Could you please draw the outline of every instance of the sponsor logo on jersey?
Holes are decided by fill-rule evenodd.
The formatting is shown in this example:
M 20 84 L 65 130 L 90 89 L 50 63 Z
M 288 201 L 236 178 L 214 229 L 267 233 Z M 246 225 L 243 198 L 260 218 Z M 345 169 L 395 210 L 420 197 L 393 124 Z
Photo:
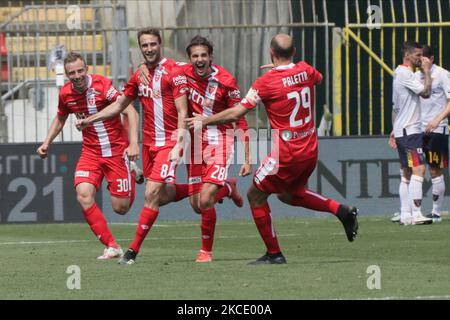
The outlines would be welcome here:
M 184 76 L 180 75 L 178 76 L 173 78 L 173 84 L 176 86 L 180 86 L 178 85 L 186 84 L 187 86 L 187 78 Z
M 68 105 L 75 105 L 78 103 L 75 101 L 70 101 L 69 100 Z
M 190 177 L 188 183 L 189 184 L 194 184 L 201 183 L 202 181 L 201 177 Z
M 138 88 L 138 96 L 142 97 L 153 98 L 157 99 L 161 97 L 161 93 L 157 92 L 148 86 L 141 83 Z
M 89 177 L 89 171 L 76 171 L 75 173 L 75 177 Z
M 192 88 L 190 88 L 189 100 L 190 100 L 197 104 L 202 106 L 205 105 L 205 97 L 202 96 L 199 92 Z
M 108 101 L 112 101 L 114 98 L 118 93 L 118 92 L 112 85 L 107 92 L 106 94 L 106 98 Z
M 232 90 L 234 91 L 230 91 L 229 90 L 228 95 L 231 99 L 240 99 L 240 90 Z

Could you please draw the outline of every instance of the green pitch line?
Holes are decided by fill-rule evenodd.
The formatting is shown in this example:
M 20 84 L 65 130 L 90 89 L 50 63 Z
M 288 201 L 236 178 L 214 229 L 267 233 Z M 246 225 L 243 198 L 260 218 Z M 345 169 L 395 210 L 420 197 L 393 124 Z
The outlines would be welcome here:
M 275 219 L 275 225 L 283 251 L 288 261 L 287 265 L 250 266 L 246 264 L 264 254 L 264 247 L 252 221 L 220 221 L 216 229 L 214 262 L 207 264 L 195 264 L 194 260 L 200 246 L 199 225 L 192 222 L 173 222 L 161 221 L 151 230 L 135 265 L 123 267 L 115 261 L 97 261 L 96 258 L 104 249 L 94 237 L 86 224 L 18 225 L 0 225 L 1 270 L 0 277 L 0 299 L 329 299 L 360 299 L 417 298 L 421 299 L 450 298 L 450 220 L 446 219 L 441 223 L 427 226 L 400 226 L 390 222 L 389 217 L 360 217 L 360 233 L 354 244 L 347 241 L 340 223 L 332 217 L 322 218 L 299 218 Z M 112 224 L 111 230 L 125 250 L 134 234 L 135 225 Z M 74 265 L 80 268 L 80 290 L 67 288 L 67 280 L 72 274 L 66 273 L 67 268 Z M 370 266 L 379 267 L 381 289 L 368 289 L 367 283 L 372 286 L 376 285 Z

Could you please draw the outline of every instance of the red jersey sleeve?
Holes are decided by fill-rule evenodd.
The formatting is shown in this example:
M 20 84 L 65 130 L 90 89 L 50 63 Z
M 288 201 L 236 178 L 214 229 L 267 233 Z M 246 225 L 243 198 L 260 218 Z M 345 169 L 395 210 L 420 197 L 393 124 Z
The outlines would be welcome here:
M 229 108 L 233 107 L 238 103 L 240 102 L 241 98 L 240 94 L 240 90 L 235 79 L 233 77 L 232 80 L 225 87 L 227 99 L 227 107 Z
M 314 82 L 314 84 L 318 84 L 322 81 L 323 77 L 322 75 L 317 69 L 313 68 L 312 69 L 313 76 Z
M 69 115 L 70 112 L 65 103 L 63 98 L 61 94 L 60 93 L 59 98 L 57 114 L 59 116 L 65 116 Z
M 187 78 L 183 71 L 181 67 L 174 67 L 171 79 L 171 83 L 173 98 L 176 99 L 183 95 L 188 93 L 189 91 L 188 83 L 187 82 Z
M 309 78 L 313 79 L 313 82 L 315 85 L 320 83 L 322 81 L 323 77 L 321 73 L 316 69 L 305 62 L 303 61 L 299 62 L 299 64 L 303 66 L 305 68 Z
M 103 82 L 104 86 L 105 97 L 106 101 L 107 101 L 111 103 L 116 101 L 121 95 L 119 91 L 114 87 L 111 80 L 107 78 L 104 78 Z
M 137 72 L 133 74 L 129 81 L 125 84 L 123 92 L 126 97 L 134 100 L 135 99 L 138 97 L 139 89 L 139 83 L 137 75 Z
M 261 100 L 260 96 L 260 92 L 263 88 L 261 78 L 258 78 L 253 84 L 246 95 L 241 101 L 241 105 L 246 108 L 253 109 Z

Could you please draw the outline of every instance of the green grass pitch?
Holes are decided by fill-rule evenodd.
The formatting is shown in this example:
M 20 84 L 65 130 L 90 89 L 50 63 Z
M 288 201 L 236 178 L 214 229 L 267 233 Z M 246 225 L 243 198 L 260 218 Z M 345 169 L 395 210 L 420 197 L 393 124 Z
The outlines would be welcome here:
M 135 265 L 129 266 L 119 266 L 116 261 L 97 261 L 96 256 L 100 255 L 103 249 L 101 245 L 94 237 L 86 224 L 16 225 L 0 225 L 1 268 L 0 273 L 0 299 L 262 299 L 402 299 L 417 298 L 421 299 L 450 298 L 450 220 L 445 220 L 441 223 L 427 226 L 401 226 L 390 222 L 388 217 L 360 217 L 360 234 L 353 244 L 347 241 L 340 223 L 332 217 L 322 218 L 291 218 L 275 219 L 275 225 L 283 251 L 288 261 L 286 265 L 250 266 L 246 264 L 264 254 L 263 244 L 252 221 L 248 220 L 230 221 L 219 221 L 216 230 L 214 262 L 206 264 L 193 263 L 200 245 L 199 222 L 166 222 L 159 219 L 145 241 Z M 125 250 L 134 235 L 135 225 L 111 224 L 111 230 Z M 66 285 L 69 275 L 65 272 L 70 265 L 78 265 L 81 272 L 81 289 L 69 290 Z M 366 272 L 371 265 L 379 266 L 381 289 L 368 289 L 367 281 L 374 274 Z

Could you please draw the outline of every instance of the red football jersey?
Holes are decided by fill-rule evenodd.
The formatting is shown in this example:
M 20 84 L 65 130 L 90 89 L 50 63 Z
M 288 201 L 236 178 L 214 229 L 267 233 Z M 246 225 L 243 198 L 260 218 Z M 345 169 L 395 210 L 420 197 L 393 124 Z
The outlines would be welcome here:
M 77 118 L 81 119 L 98 112 L 117 100 L 121 95 L 119 91 L 114 87 L 109 79 L 102 76 L 93 74 L 94 75 L 87 75 L 87 79 L 88 83 L 85 91 L 81 93 L 75 91 L 71 82 L 67 82 L 62 88 L 59 95 L 58 115 L 63 116 L 74 113 Z M 120 115 L 118 115 L 108 120 L 99 121 L 87 127 L 82 131 L 83 139 L 83 145 L 82 152 L 86 152 L 103 157 L 110 157 L 122 154 L 128 142 L 124 138 L 124 129 L 122 125 Z
M 134 73 L 124 88 L 124 96 L 135 100 L 138 96 L 144 112 L 143 139 L 142 144 L 152 146 L 170 146 L 176 144 L 176 136 L 172 137 L 172 135 L 178 126 L 178 114 L 175 104 L 175 100 L 184 94 L 188 94 L 187 82 L 182 70 L 173 60 L 164 57 L 157 66 L 149 71 L 150 85 L 143 85 L 139 79 L 139 70 Z
M 183 69 L 187 77 L 190 94 L 189 95 L 189 105 L 190 111 L 205 116 L 209 116 L 220 112 L 228 108 L 234 107 L 241 99 L 239 89 L 236 80 L 227 70 L 220 66 L 213 64 L 211 67 L 213 72 L 208 76 L 204 78 L 199 77 L 195 72 L 194 67 L 190 64 L 184 64 Z M 233 128 L 232 124 L 209 125 L 205 130 L 207 130 L 208 144 L 218 144 L 219 131 L 223 134 L 229 129 Z M 245 117 L 243 117 L 236 122 L 237 127 L 244 130 L 249 129 Z
M 278 129 L 281 139 L 279 140 L 280 154 L 283 154 L 283 161 L 295 161 L 295 159 L 304 159 L 317 156 L 317 136 L 315 132 L 314 109 L 314 85 L 320 83 L 322 76 L 320 72 L 305 62 L 301 61 L 299 63 L 280 66 L 272 69 L 268 72 L 257 79 L 241 103 L 245 108 L 254 108 L 260 100 L 264 104 L 272 129 Z M 286 158 L 289 154 L 291 157 Z

